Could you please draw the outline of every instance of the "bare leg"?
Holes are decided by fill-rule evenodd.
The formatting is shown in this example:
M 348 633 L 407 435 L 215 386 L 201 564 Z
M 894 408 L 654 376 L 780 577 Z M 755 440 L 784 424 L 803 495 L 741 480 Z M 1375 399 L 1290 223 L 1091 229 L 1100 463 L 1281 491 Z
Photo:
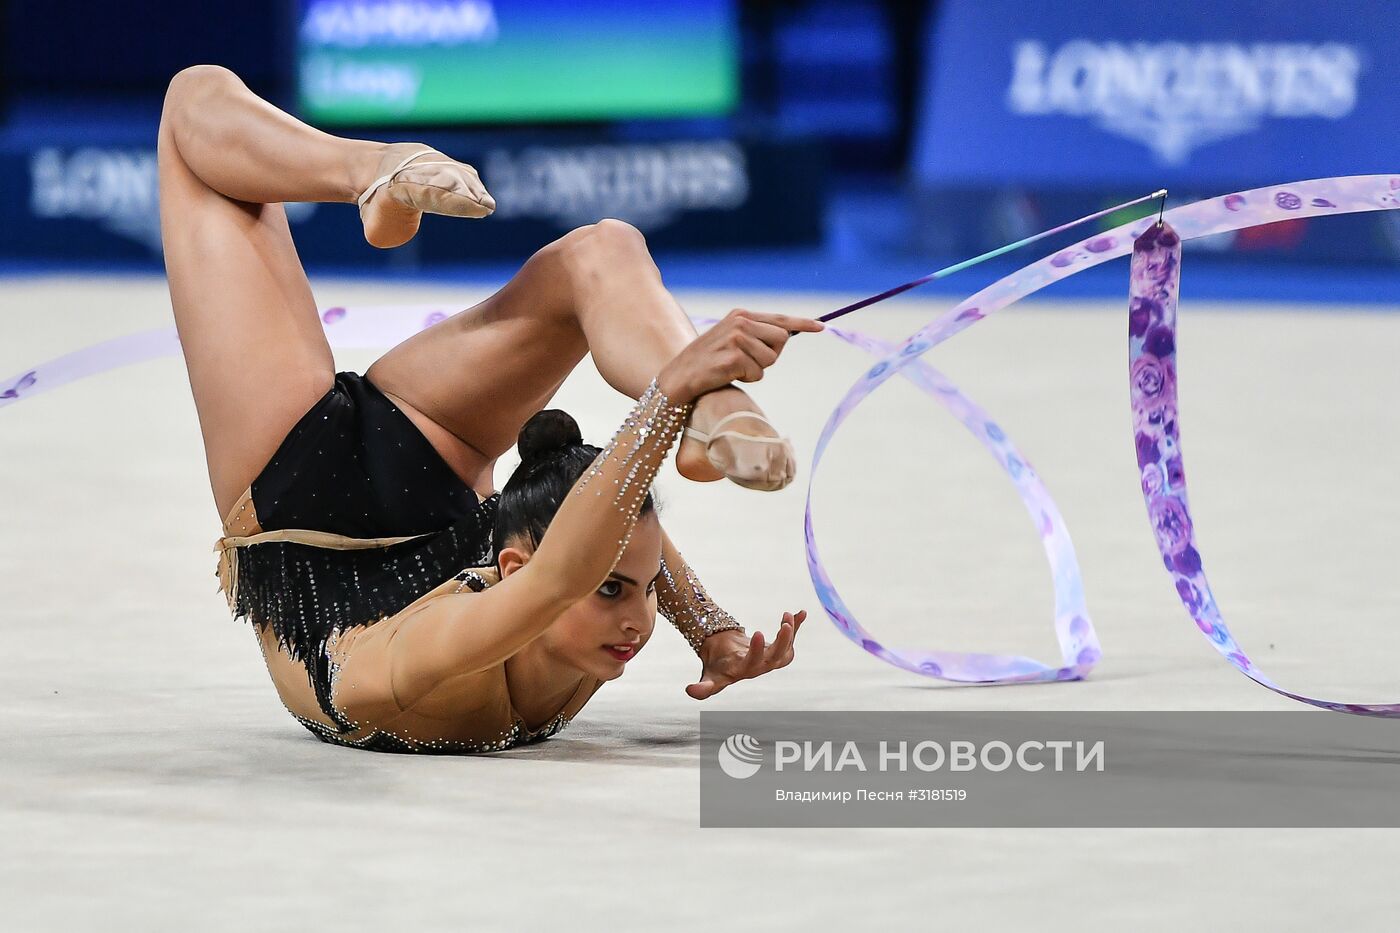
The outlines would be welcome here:
M 256 204 L 304 201 L 353 203 L 379 177 L 395 170 L 411 154 L 432 150 L 420 143 L 385 143 L 336 137 L 309 126 L 251 93 L 233 73 L 217 66 L 197 66 L 181 72 L 171 84 L 179 118 L 170 122 L 173 141 L 188 164 L 196 167 L 201 182 L 230 199 Z M 402 197 L 375 195 L 362 212 L 367 238 L 375 246 L 398 246 L 417 232 L 422 212 L 411 205 L 431 203 L 440 212 L 482 216 L 494 209 L 494 203 L 481 184 L 474 168 L 438 154 L 397 172 L 395 189 L 406 189 Z
M 168 96 L 164 122 L 185 162 L 194 168 L 202 182 L 227 198 L 257 204 L 293 201 L 352 202 L 371 180 L 383 143 L 341 139 L 308 126 L 251 93 L 233 73 L 216 66 L 198 66 L 177 74 Z
M 416 147 L 339 139 L 305 125 L 254 96 L 231 71 L 214 66 L 197 66 L 176 74 L 167 93 L 158 140 L 162 237 L 173 308 L 202 429 L 214 498 L 222 517 L 274 453 L 289 429 L 331 386 L 335 367 L 279 201 L 352 202 L 366 186 Z M 373 237 L 404 240 L 417 228 L 418 212 L 376 195 L 365 214 L 366 224 L 377 223 Z
M 506 286 L 487 300 L 405 341 L 376 362 L 366 374 L 381 388 L 468 446 L 484 472 L 513 445 L 523 423 L 548 402 L 573 367 L 590 351 L 600 374 L 617 390 L 636 399 L 665 364 L 697 335 L 677 300 L 666 290 L 639 231 L 622 221 L 606 220 L 574 231 L 536 253 Z M 692 421 L 702 431 L 733 410 L 762 410 L 739 388 L 727 388 L 701 398 Z M 678 452 L 677 465 L 683 475 L 702 482 L 724 476 L 707 461 L 698 442 L 686 441 Z M 770 433 L 747 422 L 744 431 Z M 772 456 L 785 457 L 780 448 L 772 447 Z
M 334 362 L 280 205 L 252 203 L 228 195 L 206 180 L 206 176 L 226 186 L 238 176 L 214 140 L 203 138 L 205 131 L 216 135 L 222 101 L 213 99 L 217 90 L 236 101 L 241 82 L 221 69 L 191 69 L 176 76 L 167 95 L 158 140 L 161 227 L 172 304 L 203 434 L 211 483 L 218 511 L 223 517 L 270 457 L 288 430 L 333 383 Z M 312 157 L 303 162 L 305 188 L 329 196 L 350 186 L 341 165 Z M 245 162 L 242 174 L 271 178 L 274 174 Z M 259 193 L 250 184 L 231 186 L 246 198 Z M 284 140 L 283 151 L 298 149 Z M 320 149 L 314 135 L 310 149 Z

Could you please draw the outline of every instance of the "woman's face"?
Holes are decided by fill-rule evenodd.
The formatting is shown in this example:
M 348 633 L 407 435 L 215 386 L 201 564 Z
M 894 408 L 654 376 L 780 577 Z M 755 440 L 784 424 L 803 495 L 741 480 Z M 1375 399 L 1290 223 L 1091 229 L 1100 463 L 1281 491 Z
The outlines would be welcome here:
M 661 550 L 661 527 L 655 512 L 650 512 L 637 522 L 626 549 L 611 575 L 594 592 L 565 611 L 539 638 L 537 646 L 556 660 L 602 681 L 615 680 L 652 636 L 656 615 L 656 580 L 659 574 Z

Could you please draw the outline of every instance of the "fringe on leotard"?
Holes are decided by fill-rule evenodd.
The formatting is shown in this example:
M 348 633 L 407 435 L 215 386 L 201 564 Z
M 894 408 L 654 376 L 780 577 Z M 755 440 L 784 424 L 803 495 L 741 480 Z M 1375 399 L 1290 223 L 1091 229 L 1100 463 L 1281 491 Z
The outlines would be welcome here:
M 220 586 L 235 617 L 244 619 L 263 630 L 270 625 L 284 651 L 306 664 L 313 683 L 324 680 L 314 668 L 326 665 L 325 646 L 332 633 L 386 619 L 465 568 L 493 564 L 491 534 L 498 496 L 483 501 L 480 508 L 443 531 L 399 538 L 357 539 L 310 531 L 288 530 L 262 533 L 247 538 L 225 537 L 218 541 Z

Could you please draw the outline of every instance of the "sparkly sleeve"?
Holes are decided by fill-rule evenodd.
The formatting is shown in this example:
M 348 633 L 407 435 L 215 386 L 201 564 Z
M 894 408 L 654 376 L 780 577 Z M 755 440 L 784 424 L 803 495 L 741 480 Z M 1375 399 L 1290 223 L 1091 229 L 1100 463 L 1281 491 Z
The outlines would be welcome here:
M 692 569 L 684 559 L 669 538 L 663 535 L 661 574 L 657 584 L 658 611 L 685 637 L 697 654 L 705 638 L 718 632 L 743 628 L 734 618 L 715 604 Z
M 616 565 L 626 547 L 654 477 L 682 430 L 691 405 L 674 405 L 653 380 L 608 445 L 575 484 L 544 535 L 531 562 L 548 568 L 548 579 L 560 588 L 561 595 L 579 599 L 596 589 Z

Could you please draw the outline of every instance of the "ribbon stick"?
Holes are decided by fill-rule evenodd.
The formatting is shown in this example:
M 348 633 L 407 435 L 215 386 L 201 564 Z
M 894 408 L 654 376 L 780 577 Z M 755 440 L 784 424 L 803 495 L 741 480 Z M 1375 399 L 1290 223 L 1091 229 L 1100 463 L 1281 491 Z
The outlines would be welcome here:
M 1165 188 L 1151 194 L 1095 212 L 1080 218 L 994 249 L 879 293 L 849 304 L 819 317 L 820 321 L 827 322 L 895 296 L 920 286 L 1014 251 L 1058 234 L 1154 199 L 1162 199 L 1163 207 L 1168 193 Z

